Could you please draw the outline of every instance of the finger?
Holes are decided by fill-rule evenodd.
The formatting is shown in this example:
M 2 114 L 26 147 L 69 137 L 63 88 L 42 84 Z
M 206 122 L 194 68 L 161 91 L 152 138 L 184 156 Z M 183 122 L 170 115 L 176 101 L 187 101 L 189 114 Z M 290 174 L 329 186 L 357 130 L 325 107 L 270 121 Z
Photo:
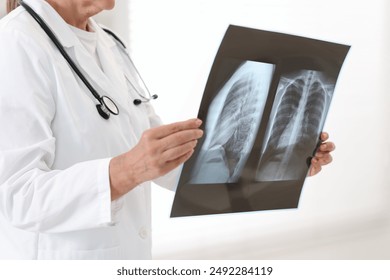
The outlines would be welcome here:
M 332 162 L 333 161 L 333 157 L 329 154 L 324 154 L 321 158 L 317 157 L 313 158 L 313 159 L 315 162 L 315 164 L 324 165 L 326 165 Z
M 332 153 L 328 152 L 317 151 L 314 156 L 315 157 L 320 159 L 321 158 L 327 157 L 327 156 L 331 154 Z
M 184 144 L 198 139 L 203 136 L 203 131 L 199 129 L 193 129 L 191 130 L 186 130 L 177 132 L 166 137 L 160 140 L 160 143 L 162 151 L 165 151 L 172 148 L 183 145 Z
M 161 154 L 161 158 L 164 162 L 168 162 L 176 159 L 186 154 L 191 151 L 195 148 L 198 141 L 197 140 L 193 140 L 191 141 L 186 143 L 182 145 L 174 147 L 163 152 L 162 156 Z
M 314 156 L 314 157 L 318 158 L 322 158 L 328 155 L 329 153 L 330 155 L 330 152 L 317 150 L 317 151 Z
M 318 164 L 315 164 L 311 165 L 309 172 L 309 176 L 313 176 L 319 173 L 321 170 L 322 169 L 320 165 Z
M 173 160 L 166 162 L 162 174 L 165 174 L 170 171 L 177 167 L 181 164 L 188 160 L 192 155 L 194 151 L 195 150 L 192 150 L 187 153 Z
M 320 136 L 320 140 L 323 141 L 323 142 L 328 140 L 329 138 L 329 134 L 326 132 L 322 132 Z
M 173 123 L 172 124 L 164 125 L 151 129 L 146 132 L 147 136 L 149 136 L 155 139 L 159 139 L 163 138 L 180 131 L 186 130 L 195 129 L 199 128 L 202 123 L 202 121 L 198 119 L 191 119 L 186 121 Z
M 320 172 L 322 168 L 321 165 L 320 160 L 316 158 L 312 158 L 311 161 L 310 169 L 309 171 L 309 175 L 312 176 Z
M 319 148 L 319 151 L 322 152 L 331 152 L 335 150 L 335 144 L 332 142 L 326 142 L 322 144 L 321 144 Z
M 194 152 L 194 150 L 192 150 L 187 153 L 175 159 L 168 162 L 166 163 L 171 164 L 173 163 L 178 165 L 185 162 L 187 160 L 191 157 Z

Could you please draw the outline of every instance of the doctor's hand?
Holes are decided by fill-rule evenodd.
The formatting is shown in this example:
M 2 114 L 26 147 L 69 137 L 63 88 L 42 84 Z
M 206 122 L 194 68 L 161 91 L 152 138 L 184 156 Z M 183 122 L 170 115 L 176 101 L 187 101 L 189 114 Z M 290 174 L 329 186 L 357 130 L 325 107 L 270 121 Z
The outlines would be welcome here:
M 137 145 L 129 151 L 112 159 L 110 162 L 109 174 L 110 172 L 111 199 L 114 200 L 120 197 L 141 183 L 152 180 L 164 175 L 189 159 L 193 153 L 198 139 L 203 136 L 203 131 L 199 129 L 202 121 L 198 119 L 191 119 L 186 121 L 165 125 L 147 130 L 143 134 Z
M 324 132 L 322 132 L 320 136 L 320 138 L 322 142 L 311 161 L 311 166 L 309 171 L 308 176 L 313 176 L 319 173 L 324 165 L 326 165 L 332 162 L 332 157 L 330 153 L 335 150 L 335 144 L 332 142 L 325 142 L 327 141 L 329 137 L 328 133 Z

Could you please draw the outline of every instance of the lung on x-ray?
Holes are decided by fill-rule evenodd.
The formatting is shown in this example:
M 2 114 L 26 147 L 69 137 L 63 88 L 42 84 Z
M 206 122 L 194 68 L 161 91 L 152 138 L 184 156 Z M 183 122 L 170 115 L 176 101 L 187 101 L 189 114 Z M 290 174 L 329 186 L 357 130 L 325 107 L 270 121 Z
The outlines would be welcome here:
M 263 147 L 256 173 L 256 181 L 269 181 L 298 180 L 307 170 L 307 162 L 311 160 L 312 149 L 318 141 L 317 138 L 323 125 L 326 115 L 326 111 L 329 106 L 335 85 L 335 81 L 329 80 L 321 71 L 307 70 L 301 70 L 287 74 L 282 74 L 278 85 L 274 102 L 263 143 Z
M 210 104 L 207 114 L 204 131 L 205 138 L 190 174 L 190 178 L 189 183 L 193 184 L 216 183 L 230 183 L 237 182 L 241 174 L 255 141 L 266 101 L 273 74 L 274 68 L 273 64 L 264 63 L 252 61 L 244 61 L 237 69 L 224 85 L 218 92 Z
M 302 188 L 309 169 L 311 160 L 320 142 L 319 137 L 324 125 L 335 89 L 340 70 L 350 47 L 345 45 L 286 34 L 266 31 L 237 26 L 229 26 L 220 46 L 209 75 L 197 117 L 203 120 L 204 136 L 199 142 L 193 155 L 183 166 L 172 208 L 171 217 L 297 208 Z

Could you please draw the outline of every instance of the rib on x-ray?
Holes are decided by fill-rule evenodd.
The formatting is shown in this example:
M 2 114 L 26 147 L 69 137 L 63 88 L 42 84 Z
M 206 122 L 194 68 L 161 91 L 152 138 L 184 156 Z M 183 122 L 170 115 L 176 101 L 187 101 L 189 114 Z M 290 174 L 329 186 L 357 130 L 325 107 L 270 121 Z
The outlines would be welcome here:
M 236 182 L 241 174 L 256 137 L 259 125 L 267 97 L 275 65 L 251 61 L 244 61 L 217 94 L 211 103 L 208 110 L 205 126 L 205 139 L 192 170 L 189 183 L 194 184 Z
M 267 181 L 296 180 L 302 177 L 307 170 L 307 161 L 311 156 L 318 139 L 317 137 L 324 121 L 325 114 L 328 108 L 334 88 L 334 83 L 326 84 L 326 79 L 321 72 L 310 70 L 303 70 L 288 77 L 284 75 L 280 81 L 266 134 L 267 141 L 264 142 L 262 153 L 258 166 L 256 177 L 256 181 Z

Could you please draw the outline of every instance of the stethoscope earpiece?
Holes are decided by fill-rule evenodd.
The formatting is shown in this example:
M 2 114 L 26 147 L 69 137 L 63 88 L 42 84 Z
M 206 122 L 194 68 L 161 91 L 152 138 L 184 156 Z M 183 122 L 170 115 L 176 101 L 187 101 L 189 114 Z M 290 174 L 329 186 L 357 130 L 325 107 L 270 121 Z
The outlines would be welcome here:
M 138 99 L 134 99 L 133 104 L 136 105 L 136 106 L 141 104 L 142 102 L 142 100 Z
M 149 98 L 145 98 L 145 100 L 138 99 L 134 99 L 133 104 L 137 106 L 138 105 L 139 105 L 144 102 L 148 102 L 153 99 L 153 100 L 158 98 L 158 96 L 159 95 L 155 94 L 153 95 Z

